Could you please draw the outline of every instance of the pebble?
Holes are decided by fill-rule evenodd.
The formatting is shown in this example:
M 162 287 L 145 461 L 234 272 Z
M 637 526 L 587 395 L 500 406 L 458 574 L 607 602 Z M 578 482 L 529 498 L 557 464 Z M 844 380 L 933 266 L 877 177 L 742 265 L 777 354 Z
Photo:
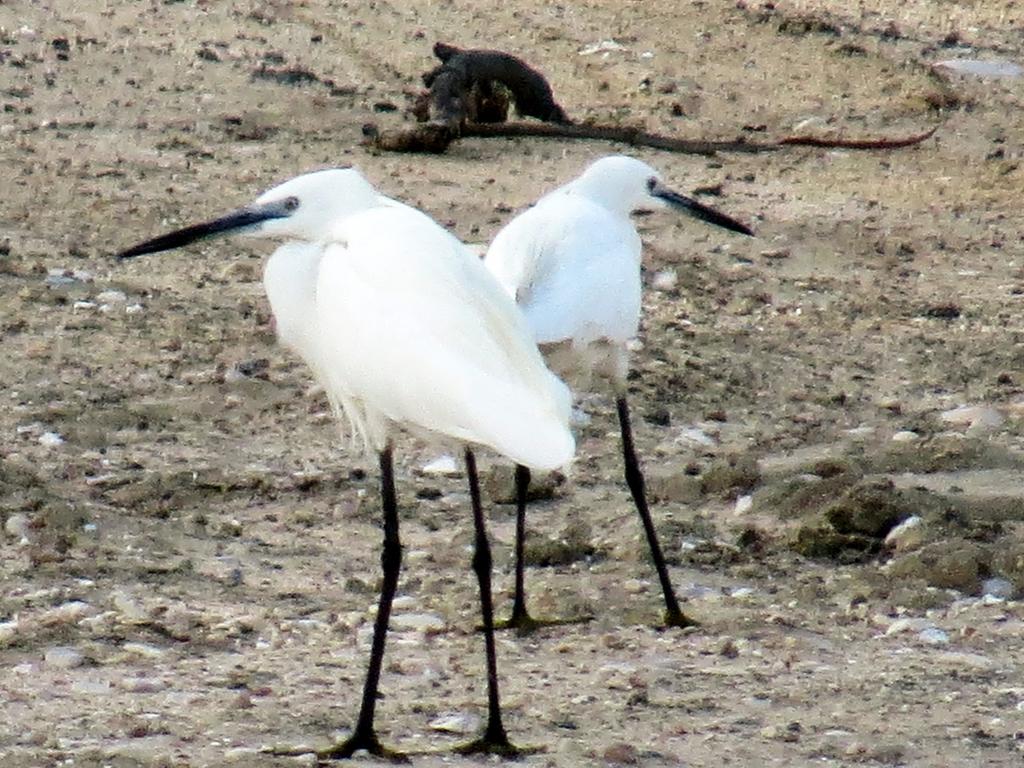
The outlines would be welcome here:
M 978 77 L 1011 78 L 1017 78 L 1024 75 L 1024 67 L 1011 61 L 999 59 L 986 60 L 968 59 L 952 59 L 935 62 L 932 66 L 933 69 L 964 75 L 970 75 Z
M 47 666 L 57 669 L 70 669 L 82 666 L 85 662 L 85 658 L 82 653 L 70 647 L 58 646 L 47 650 L 44 655 L 44 661 Z
M 0 645 L 9 641 L 15 638 L 22 627 L 22 625 L 14 617 L 12 621 L 6 622 L 0 622 Z
M 126 294 L 118 290 L 106 290 L 96 295 L 95 299 L 96 301 L 104 304 L 117 303 L 124 303 L 128 300 Z
M 1000 599 L 1013 599 L 1016 593 L 1016 589 L 1011 581 L 1003 578 L 995 577 L 983 581 L 981 585 L 981 594 L 984 596 L 989 596 Z
M 751 510 L 753 506 L 753 496 L 750 494 L 745 494 L 737 497 L 734 510 L 737 515 L 745 514 Z
M 418 631 L 426 633 L 439 632 L 444 630 L 446 626 L 444 619 L 439 615 L 431 613 L 403 613 L 392 616 L 390 623 L 393 630 L 398 631 Z
M 627 48 L 613 39 L 605 39 L 590 44 L 578 50 L 578 55 L 584 56 L 598 53 L 602 53 L 606 55 L 611 52 L 623 51 Z
M 90 604 L 84 601 L 74 600 L 59 605 L 41 614 L 38 620 L 41 625 L 48 626 L 77 623 L 84 618 L 95 614 L 95 608 Z
M 393 610 L 397 611 L 410 609 L 416 607 L 418 603 L 415 597 L 407 595 L 397 596 L 393 599 L 392 606 Z
M 168 686 L 166 681 L 158 678 L 138 677 L 125 677 L 118 680 L 118 687 L 128 692 L 135 693 L 155 693 L 165 690 Z
M 479 731 L 481 724 L 480 716 L 470 713 L 449 713 L 440 716 L 429 722 L 429 727 L 434 730 L 447 733 L 460 734 L 473 734 Z
M 916 441 L 920 439 L 920 435 L 916 432 L 908 430 L 902 430 L 893 434 L 891 440 L 895 442 L 907 443 Z
M 6 521 L 4 527 L 5 533 L 9 536 L 17 539 L 22 542 L 28 542 L 30 527 L 30 518 L 26 515 L 22 513 L 14 513 Z
M 940 421 L 956 426 L 966 426 L 971 433 L 992 431 L 1001 426 L 1005 420 L 1004 416 L 994 408 L 982 406 L 963 406 L 945 411 L 940 414 Z
M 902 618 L 894 621 L 889 625 L 885 632 L 886 637 L 907 632 L 922 632 L 926 630 L 934 628 L 934 624 L 930 620 L 923 618 Z
M 424 474 L 428 475 L 455 476 L 459 475 L 459 469 L 453 456 L 445 454 L 425 464 L 420 470 Z
M 144 313 L 145 309 L 141 304 L 136 303 L 128 306 L 125 309 L 126 314 L 133 315 Z
M 59 434 L 52 431 L 48 431 L 39 436 L 38 441 L 40 444 L 46 447 L 55 447 L 61 445 L 65 442 L 64 438 Z
M 1000 666 L 994 661 L 988 657 L 978 653 L 956 652 L 952 651 L 950 652 L 944 652 L 933 657 L 936 661 L 950 664 L 955 666 L 977 670 L 990 670 Z
M 923 518 L 917 515 L 913 515 L 891 529 L 884 539 L 884 543 L 886 547 L 897 552 L 904 552 L 921 546 L 924 542 L 926 534 Z
M 99 680 L 90 678 L 78 679 L 73 681 L 71 688 L 74 693 L 90 696 L 107 694 L 111 693 L 112 689 L 110 683 L 105 680 Z
M 145 643 L 137 642 L 129 642 L 122 645 L 122 650 L 128 653 L 132 653 L 145 658 L 155 660 L 165 657 L 167 653 L 165 649 Z
M 113 597 L 113 606 L 121 615 L 122 620 L 130 622 L 143 622 L 149 620 L 149 613 L 139 600 L 123 592 L 116 592 Z
M 653 289 L 664 292 L 673 290 L 677 286 L 678 280 L 678 272 L 674 269 L 667 269 L 659 271 L 655 274 L 652 280 L 651 285 Z
M 689 427 L 681 430 L 676 439 L 677 443 L 695 446 L 711 446 L 715 444 L 715 439 L 699 428 L 693 427 Z
M 934 645 L 943 645 L 949 643 L 949 637 L 946 632 L 936 627 L 932 627 L 922 630 L 918 635 L 918 639 L 926 643 Z
M 260 751 L 252 747 L 233 747 L 228 749 L 224 752 L 223 757 L 226 762 L 240 762 L 246 765 L 253 765 L 259 762 L 260 755 Z

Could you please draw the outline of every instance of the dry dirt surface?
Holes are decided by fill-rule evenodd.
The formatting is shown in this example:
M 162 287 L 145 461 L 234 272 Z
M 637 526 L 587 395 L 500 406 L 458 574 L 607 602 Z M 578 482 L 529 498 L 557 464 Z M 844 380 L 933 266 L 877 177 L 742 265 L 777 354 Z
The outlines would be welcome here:
M 354 163 L 385 193 L 421 207 L 467 242 L 485 243 L 513 213 L 617 145 L 549 140 L 464 140 L 443 156 L 373 155 L 359 144 L 363 123 L 400 126 L 437 40 L 512 51 L 543 70 L 570 116 L 696 138 L 908 135 L 942 122 L 931 140 L 896 152 L 794 147 L 770 154 L 705 157 L 638 151 L 669 183 L 753 225 L 758 237 L 745 239 L 661 213 L 637 219 L 646 245 L 644 322 L 632 363 L 631 397 L 657 521 L 686 611 L 702 623 L 696 630 L 659 630 L 660 594 L 622 478 L 615 418 L 607 395 L 588 396 L 573 472 L 532 510 L 528 586 L 537 615 L 594 614 L 591 622 L 498 639 L 506 722 L 514 742 L 539 749 L 523 766 L 1020 766 L 1024 760 L 1024 249 L 1021 208 L 1024 78 L 964 75 L 932 65 L 957 58 L 1024 62 L 1021 2 L 631 2 L 228 0 L 0 0 L 0 382 L 0 766 L 302 766 L 351 724 L 357 709 L 379 579 L 379 517 L 376 463 L 347 449 L 304 365 L 276 345 L 260 280 L 264 246 L 220 240 L 119 265 L 111 254 L 139 240 L 243 204 L 274 183 L 317 167 Z M 472 525 L 463 478 L 422 471 L 440 452 L 408 438 L 398 445 L 398 483 L 406 558 L 384 669 L 378 724 L 382 738 L 423 766 L 483 762 L 450 754 L 477 726 L 486 702 L 476 583 L 469 566 Z M 500 616 L 510 608 L 513 511 L 498 460 L 484 456 Z

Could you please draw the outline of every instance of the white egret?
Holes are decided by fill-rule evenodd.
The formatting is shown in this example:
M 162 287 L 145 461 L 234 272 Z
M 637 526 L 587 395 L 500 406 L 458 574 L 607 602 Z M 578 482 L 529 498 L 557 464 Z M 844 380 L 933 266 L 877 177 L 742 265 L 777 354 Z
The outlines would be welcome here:
M 638 510 L 662 587 L 666 606 L 665 623 L 673 627 L 694 624 L 680 609 L 648 509 L 643 476 L 635 451 L 627 403 L 628 341 L 637 334 L 641 304 L 641 240 L 629 216 L 636 209 L 669 207 L 721 227 L 750 236 L 749 228 L 719 212 L 667 188 L 656 171 L 637 159 L 617 155 L 598 159 L 577 178 L 540 199 L 536 205 L 517 216 L 498 233 L 485 256 L 486 265 L 518 303 L 552 369 L 574 383 L 575 388 L 587 387 L 592 376 L 610 381 L 616 401 L 621 432 L 626 481 Z M 523 576 L 523 556 L 526 492 L 530 477 L 529 468 L 521 465 L 516 472 L 517 497 L 516 586 L 512 617 L 507 624 L 525 632 L 538 624 L 526 610 Z
M 474 568 L 479 582 L 488 674 L 488 721 L 483 735 L 462 750 L 515 753 L 502 724 L 498 690 L 491 592 L 491 557 L 480 500 L 473 447 L 486 446 L 522 465 L 549 470 L 570 462 L 575 444 L 568 425 L 571 396 L 565 385 L 546 369 L 521 313 L 481 263 L 462 244 L 423 213 L 381 196 L 355 169 L 331 169 L 303 175 L 270 189 L 250 204 L 228 215 L 147 241 L 120 253 L 121 259 L 176 248 L 216 234 L 242 233 L 288 240 L 269 258 L 263 278 L 281 341 L 301 354 L 325 389 L 337 414 L 348 422 L 354 435 L 379 455 L 383 511 L 382 588 L 359 717 L 350 738 L 320 755 L 325 758 L 348 757 L 361 748 L 378 755 L 394 754 L 381 745 L 374 729 L 374 714 L 389 617 L 401 565 L 401 549 L 392 462 L 392 441 L 399 428 L 463 444 L 475 526 Z

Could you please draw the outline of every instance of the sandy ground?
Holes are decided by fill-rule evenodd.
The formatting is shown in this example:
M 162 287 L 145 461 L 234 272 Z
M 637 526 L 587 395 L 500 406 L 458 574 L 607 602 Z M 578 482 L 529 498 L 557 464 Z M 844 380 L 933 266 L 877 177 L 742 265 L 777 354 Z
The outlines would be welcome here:
M 293 766 L 314 758 L 271 755 L 271 748 L 309 749 L 334 739 L 356 714 L 378 581 L 378 495 L 375 463 L 345 450 L 303 364 L 275 346 L 259 274 L 266 249 L 246 242 L 217 242 L 121 265 L 110 254 L 138 240 L 244 203 L 271 184 L 317 166 L 356 163 L 384 192 L 421 207 L 468 242 L 485 242 L 512 213 L 616 146 L 555 141 L 465 140 L 440 157 L 373 155 L 358 145 L 362 123 L 398 126 L 435 40 L 512 50 L 544 70 L 568 114 L 695 138 L 910 134 L 944 121 L 935 137 L 911 150 L 869 152 L 810 149 L 705 158 L 640 151 L 674 185 L 755 226 L 752 241 L 659 214 L 640 219 L 648 287 L 631 395 L 658 523 L 687 612 L 702 622 L 697 630 L 657 630 L 661 600 L 619 469 L 617 431 L 608 397 L 589 397 L 572 479 L 532 511 L 533 557 L 557 562 L 527 574 L 534 611 L 547 617 L 593 612 L 594 621 L 498 641 L 507 724 L 516 743 L 543 748 L 522 765 L 1018 766 L 1024 758 L 1024 345 L 1024 249 L 1020 205 L 1024 80 L 932 74 L 931 64 L 952 58 L 1024 60 L 1020 4 L 874 1 L 851 3 L 412 2 L 7 2 L 0 3 L 0 294 L 0 519 L 0 763 L 4 766 Z M 417 751 L 416 765 L 474 762 L 450 755 L 484 713 L 483 654 L 469 550 L 472 528 L 462 479 L 421 472 L 438 452 L 409 438 L 397 451 L 406 561 L 385 667 L 377 725 L 388 744 Z M 499 615 L 509 610 L 513 519 L 500 473 L 488 476 Z

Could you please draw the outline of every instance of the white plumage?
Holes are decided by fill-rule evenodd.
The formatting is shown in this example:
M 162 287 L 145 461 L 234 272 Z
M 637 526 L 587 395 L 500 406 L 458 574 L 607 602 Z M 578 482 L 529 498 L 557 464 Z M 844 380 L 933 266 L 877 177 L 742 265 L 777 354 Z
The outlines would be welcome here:
M 594 375 L 610 380 L 615 395 L 622 434 L 626 477 L 647 535 L 666 600 L 666 622 L 678 625 L 690 623 L 678 607 L 647 507 L 643 478 L 634 451 L 626 397 L 628 342 L 638 332 L 641 304 L 641 240 L 629 216 L 635 209 L 672 207 L 704 221 L 749 235 L 751 230 L 725 215 L 665 187 L 655 169 L 634 158 L 619 155 L 600 158 L 575 179 L 541 198 L 536 205 L 519 214 L 496 235 L 485 257 L 486 265 L 522 310 L 551 367 L 580 389 L 588 388 Z M 517 589 L 511 624 L 527 629 L 534 623 L 526 612 L 522 583 L 525 489 L 520 486 L 517 534 Z M 529 481 L 528 471 L 517 473 L 518 484 Z
M 378 194 L 354 169 L 332 169 L 299 176 L 264 193 L 244 211 L 278 211 L 285 200 L 299 200 L 293 212 L 242 224 L 247 234 L 288 239 L 270 257 L 264 271 L 264 283 L 281 342 L 301 355 L 365 446 L 382 451 L 397 427 L 490 448 L 526 466 L 551 469 L 569 462 L 575 445 L 566 426 L 571 398 L 567 388 L 546 369 L 521 314 L 477 259 L 460 242 L 419 211 Z
M 122 259 L 175 248 L 205 237 L 234 232 L 286 239 L 266 263 L 264 283 L 281 342 L 297 352 L 309 365 L 338 413 L 380 458 L 384 520 L 383 579 L 360 715 L 350 739 L 321 753 L 322 757 L 345 757 L 360 749 L 387 756 L 374 731 L 374 713 L 391 605 L 397 586 L 401 557 L 391 443 L 400 428 L 464 444 L 476 536 L 473 565 L 479 579 L 488 668 L 488 720 L 484 735 L 467 750 L 515 754 L 501 723 L 490 590 L 491 557 L 481 507 L 473 446 L 485 446 L 527 467 L 554 469 L 570 462 L 576 445 L 568 426 L 571 397 L 565 385 L 547 370 L 522 314 L 476 256 L 423 213 L 381 195 L 354 169 L 332 169 L 299 176 L 264 193 L 253 203 L 223 217 L 150 240 L 120 254 Z

